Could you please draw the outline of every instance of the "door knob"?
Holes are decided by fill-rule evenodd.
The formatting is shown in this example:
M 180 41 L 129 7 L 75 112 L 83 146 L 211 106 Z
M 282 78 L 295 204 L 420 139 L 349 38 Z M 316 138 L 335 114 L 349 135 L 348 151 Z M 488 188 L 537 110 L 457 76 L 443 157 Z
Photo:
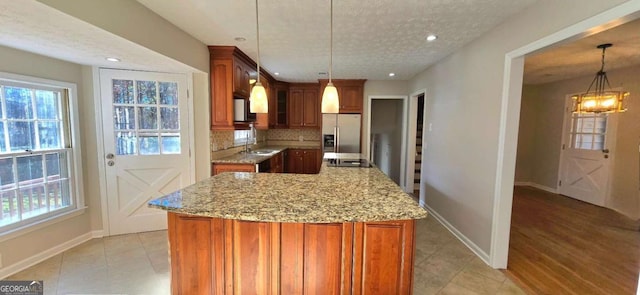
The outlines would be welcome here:
M 609 149 L 603 149 L 602 152 L 605 153 L 609 153 Z
M 107 159 L 113 159 L 114 158 L 114 154 L 110 153 L 109 152 L 106 156 Z
M 115 162 L 114 164 L 114 161 L 111 160 L 107 162 L 107 165 L 110 166 L 114 166 Z

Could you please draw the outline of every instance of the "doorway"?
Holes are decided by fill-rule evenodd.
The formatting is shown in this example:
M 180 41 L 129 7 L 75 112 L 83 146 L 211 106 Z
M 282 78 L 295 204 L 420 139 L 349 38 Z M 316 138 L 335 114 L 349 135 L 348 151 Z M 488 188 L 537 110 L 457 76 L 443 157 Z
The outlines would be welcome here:
M 369 97 L 369 133 L 367 137 L 367 149 L 369 156 L 369 160 L 398 185 L 404 188 L 405 170 L 406 164 L 406 138 L 407 134 L 406 129 L 406 97 Z
M 99 73 L 102 122 L 98 128 L 102 133 L 103 160 L 100 166 L 103 177 L 103 215 L 105 230 L 110 235 L 114 235 L 166 229 L 166 212 L 147 208 L 147 202 L 152 199 L 175 191 L 191 183 L 189 112 L 187 100 L 187 75 L 101 69 Z

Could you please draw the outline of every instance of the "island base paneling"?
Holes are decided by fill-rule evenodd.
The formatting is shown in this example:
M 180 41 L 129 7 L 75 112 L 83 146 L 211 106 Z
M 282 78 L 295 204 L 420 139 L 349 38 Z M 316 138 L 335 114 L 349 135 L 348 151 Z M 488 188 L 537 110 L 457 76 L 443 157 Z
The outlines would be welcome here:
M 368 295 L 411 294 L 412 287 L 415 227 L 415 220 L 372 222 L 322 223 L 295 223 L 255 222 L 195 216 L 169 212 L 169 238 L 171 257 L 172 294 L 306 294 L 364 294 Z

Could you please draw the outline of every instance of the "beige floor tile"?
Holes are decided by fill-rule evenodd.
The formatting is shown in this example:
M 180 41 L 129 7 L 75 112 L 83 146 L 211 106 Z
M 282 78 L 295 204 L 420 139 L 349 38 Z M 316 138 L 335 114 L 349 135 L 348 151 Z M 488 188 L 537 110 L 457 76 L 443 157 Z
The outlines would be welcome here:
M 502 284 L 500 288 L 498 290 L 497 295 L 526 295 L 526 293 L 516 285 L 512 281 L 507 278 Z
M 479 274 L 473 272 L 461 271 L 452 279 L 452 283 L 473 291 L 479 294 L 490 295 L 494 295 L 498 290 L 501 286 L 503 281 L 497 281 Z
M 461 286 L 455 283 L 450 283 L 437 294 L 440 295 L 480 295 L 482 294 Z
M 506 279 L 505 275 L 499 270 L 494 269 L 489 266 L 483 261 L 479 257 L 474 257 L 473 260 L 464 267 L 463 271 L 467 271 L 479 274 L 489 278 L 497 281 L 502 282 Z
M 454 241 L 443 246 L 443 247 L 433 254 L 433 256 L 437 256 L 444 260 L 457 265 L 464 266 L 468 264 L 475 256 L 468 248 L 458 241 Z

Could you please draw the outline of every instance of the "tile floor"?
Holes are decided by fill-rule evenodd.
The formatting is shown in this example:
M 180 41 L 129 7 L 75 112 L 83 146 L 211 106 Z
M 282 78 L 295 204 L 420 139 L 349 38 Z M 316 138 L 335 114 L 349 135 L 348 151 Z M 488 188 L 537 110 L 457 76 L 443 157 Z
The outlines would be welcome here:
M 166 231 L 151 232 L 94 239 L 14 275 L 6 279 L 17 280 L 44 280 L 45 294 L 141 294 L 156 295 L 169 294 L 169 269 Z M 416 244 L 414 295 L 438 294 L 526 294 L 500 272 L 487 266 L 431 216 L 418 222 Z

